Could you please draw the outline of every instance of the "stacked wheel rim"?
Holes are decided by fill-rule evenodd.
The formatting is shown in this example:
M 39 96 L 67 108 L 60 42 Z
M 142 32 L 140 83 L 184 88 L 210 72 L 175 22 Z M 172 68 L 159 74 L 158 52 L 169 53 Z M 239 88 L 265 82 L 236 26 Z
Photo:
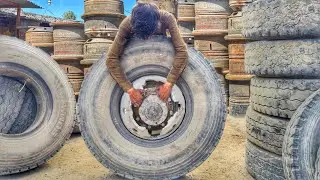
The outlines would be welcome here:
M 192 33 L 195 39 L 194 47 L 198 50 L 202 52 L 212 66 L 220 75 L 220 79 L 223 89 L 225 89 L 227 102 L 228 102 L 228 81 L 224 77 L 228 72 L 229 67 L 228 48 L 227 41 L 223 38 L 228 32 L 228 17 L 230 13 L 230 9 L 227 0 L 218 1 L 214 0 L 195 0 L 195 28 Z
M 25 40 L 33 46 L 37 47 L 41 49 L 50 55 L 53 53 L 53 28 L 51 27 L 31 27 L 26 33 L 26 35 Z
M 90 70 L 92 65 L 101 58 L 103 55 L 108 53 L 109 47 L 112 43 L 118 31 L 119 26 L 121 22 L 125 17 L 123 13 L 124 13 L 123 0 L 88 0 L 84 5 L 85 12 L 82 17 L 84 20 L 84 30 L 86 35 L 89 39 L 85 42 L 83 47 L 84 51 L 84 59 L 80 62 L 84 68 L 84 74 L 86 75 Z
M 224 37 L 229 43 L 228 47 L 229 57 L 229 73 L 226 77 L 229 81 L 230 85 L 229 86 L 229 91 L 234 93 L 230 94 L 229 111 L 230 115 L 234 117 L 244 116 L 249 105 L 250 91 L 250 79 L 252 76 L 245 73 L 244 62 L 244 52 L 246 40 L 242 34 L 242 11 L 238 12 L 234 12 L 229 16 L 228 23 L 228 35 Z M 242 93 L 240 92 L 246 91 L 246 93 Z
M 192 33 L 195 27 L 195 2 L 193 1 L 188 0 L 188 1 L 183 0 L 179 0 L 177 6 L 177 18 L 180 31 L 181 34 L 184 40 L 187 44 L 189 46 L 193 46 L 194 44 L 194 37 Z

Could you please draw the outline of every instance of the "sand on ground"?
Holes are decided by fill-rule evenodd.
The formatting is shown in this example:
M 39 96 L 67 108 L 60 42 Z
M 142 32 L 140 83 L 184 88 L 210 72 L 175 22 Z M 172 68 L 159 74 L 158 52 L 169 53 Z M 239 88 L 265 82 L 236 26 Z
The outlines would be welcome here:
M 99 163 L 89 151 L 80 135 L 73 135 L 60 151 L 51 159 L 45 164 L 31 171 L 14 175 L 0 177 L 0 179 L 38 180 L 55 179 L 80 180 L 106 179 L 109 180 L 123 180 L 123 178 L 117 176 Z M 193 171 L 180 179 L 187 180 L 251 180 L 253 179 L 247 172 L 245 168 L 245 145 L 246 141 L 245 132 L 245 122 L 244 118 L 236 119 L 228 118 L 223 135 L 217 147 L 210 157 L 203 164 Z

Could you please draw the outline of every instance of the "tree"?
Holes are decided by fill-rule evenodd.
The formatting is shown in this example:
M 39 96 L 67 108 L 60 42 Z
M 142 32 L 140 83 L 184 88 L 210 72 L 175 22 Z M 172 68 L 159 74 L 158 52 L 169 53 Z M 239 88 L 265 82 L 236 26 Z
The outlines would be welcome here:
M 63 14 L 63 18 L 67 20 L 76 20 L 76 16 L 74 12 L 72 11 L 67 11 Z

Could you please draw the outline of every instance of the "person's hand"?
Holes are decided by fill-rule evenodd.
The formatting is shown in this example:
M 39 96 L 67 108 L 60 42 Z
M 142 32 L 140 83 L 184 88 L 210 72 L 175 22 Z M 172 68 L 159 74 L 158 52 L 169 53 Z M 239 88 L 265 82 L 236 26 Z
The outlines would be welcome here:
M 171 92 L 173 85 L 172 83 L 167 82 L 162 85 L 158 87 L 158 95 L 161 100 L 165 102 L 167 101 L 171 93 Z
M 132 88 L 128 90 L 127 93 L 129 94 L 131 102 L 134 106 L 139 107 L 141 106 L 143 99 L 142 92 L 144 91 L 142 90 Z

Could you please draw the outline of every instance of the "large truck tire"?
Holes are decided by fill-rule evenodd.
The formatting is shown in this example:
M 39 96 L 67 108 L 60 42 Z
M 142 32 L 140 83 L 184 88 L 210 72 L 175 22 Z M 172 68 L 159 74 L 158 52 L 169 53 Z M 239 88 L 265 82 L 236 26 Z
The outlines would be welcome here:
M 254 40 L 282 39 L 304 38 L 313 37 L 319 37 L 320 33 L 319 25 L 320 23 L 319 13 L 320 9 L 320 5 L 318 0 L 301 0 L 297 1 L 287 0 L 257 0 L 254 2 L 250 3 L 243 8 L 243 33 L 246 38 Z
M 256 75 L 260 77 L 304 78 L 320 78 L 320 63 L 319 52 L 320 46 L 320 39 L 304 39 L 302 40 L 292 40 L 270 41 L 259 41 L 247 43 L 245 49 L 245 69 L 247 73 Z
M 86 143 L 93 155 L 105 166 L 121 176 L 131 179 L 173 179 L 184 175 L 198 166 L 207 159 L 216 146 L 222 134 L 226 117 L 226 107 L 222 89 L 218 80 L 218 75 L 210 66 L 200 52 L 190 48 L 188 52 L 190 61 L 173 89 L 171 99 L 174 104 L 178 103 L 177 109 L 172 111 L 173 115 L 163 129 L 157 130 L 162 131 L 154 136 L 147 130 L 156 126 L 144 127 L 136 124 L 142 122 L 143 118 L 132 117 L 134 113 L 127 94 L 119 87 L 107 70 L 104 59 L 99 60 L 94 66 L 83 82 L 79 98 L 80 128 Z M 175 52 L 171 42 L 167 38 L 160 36 L 155 36 L 147 40 L 132 39 L 127 45 L 120 61 L 122 67 L 128 78 L 136 88 L 148 87 L 158 83 L 166 81 L 166 77 L 172 65 Z M 154 116 L 163 115 L 164 109 L 157 109 L 162 104 L 155 95 L 150 106 L 146 107 L 147 112 L 146 116 Z M 140 109 L 144 107 L 145 99 Z M 150 132 L 157 133 L 155 130 Z
M 285 173 L 287 179 L 294 180 L 313 180 L 317 179 L 318 174 L 319 170 L 317 166 L 319 166 L 319 155 L 318 151 L 320 146 L 320 90 L 318 90 L 305 100 L 305 101 L 297 110 L 291 119 L 288 125 L 285 135 L 283 145 L 283 161 Z
M 285 180 L 285 177 L 283 169 L 281 156 L 278 155 L 265 150 L 255 145 L 249 141 L 247 141 L 246 148 L 246 167 L 250 175 L 251 175 L 257 180 Z
M 281 118 L 265 115 L 258 112 L 257 112 L 250 107 L 249 107 L 246 114 L 246 120 L 247 136 L 248 140 L 249 140 L 256 145 L 273 153 L 275 153 L 281 156 L 282 154 L 282 148 L 283 140 L 287 125 L 290 119 Z
M 251 87 L 250 91 L 251 95 L 250 99 L 251 107 L 255 110 L 264 114 L 278 117 L 287 118 L 291 118 L 292 116 L 299 107 L 313 92 L 317 91 L 320 87 L 320 79 L 290 79 L 268 78 L 261 78 L 255 77 L 251 79 Z
M 74 92 L 73 91 L 67 77 L 55 61 L 54 61 L 44 52 L 18 39 L 5 36 L 0 36 L 0 80 L 1 84 L 0 91 L 0 145 L 1 149 L 0 154 L 0 175 L 6 175 L 26 171 L 34 168 L 42 164 L 56 153 L 63 145 L 70 135 L 74 126 L 75 106 Z

